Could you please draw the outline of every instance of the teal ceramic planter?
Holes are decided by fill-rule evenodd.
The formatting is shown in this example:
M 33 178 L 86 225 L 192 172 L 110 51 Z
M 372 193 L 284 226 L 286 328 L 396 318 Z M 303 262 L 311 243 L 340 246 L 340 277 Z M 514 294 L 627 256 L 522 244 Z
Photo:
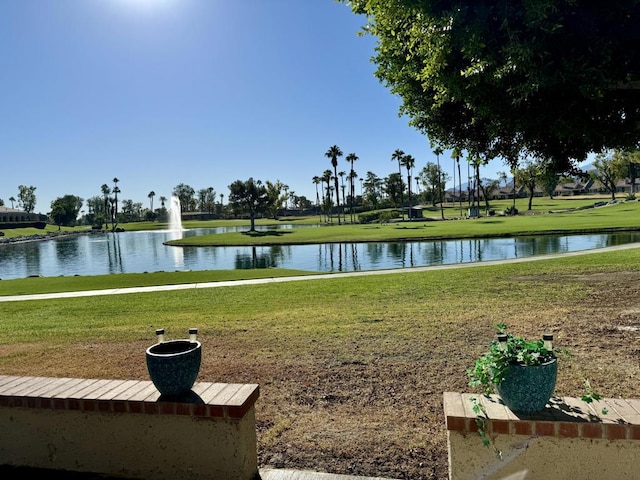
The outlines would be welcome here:
M 168 397 L 180 397 L 188 394 L 195 382 L 201 366 L 201 343 L 197 341 L 181 340 L 174 340 L 155 344 L 146 350 L 146 360 L 148 372 L 153 383 L 161 394 Z
M 557 358 L 538 366 L 510 365 L 508 373 L 500 385 L 496 385 L 496 389 L 506 406 L 516 413 L 529 414 L 538 412 L 544 409 L 547 403 L 553 394 L 555 388 L 557 376 Z

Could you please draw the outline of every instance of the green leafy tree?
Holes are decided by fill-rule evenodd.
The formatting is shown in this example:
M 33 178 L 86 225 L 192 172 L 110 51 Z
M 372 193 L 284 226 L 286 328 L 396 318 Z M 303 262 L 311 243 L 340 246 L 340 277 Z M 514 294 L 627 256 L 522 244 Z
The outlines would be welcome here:
M 278 220 L 278 212 L 282 207 L 283 203 L 286 202 L 288 196 L 286 192 L 284 192 L 286 185 L 279 180 L 275 181 L 277 182 L 266 181 L 266 188 L 268 200 L 268 204 L 265 209 L 268 216 L 274 219 Z
M 378 79 L 403 100 L 399 113 L 408 115 L 411 124 L 440 146 L 482 153 L 489 158 L 513 159 L 522 151 L 539 158 L 552 159 L 555 171 L 568 171 L 590 153 L 607 149 L 637 147 L 640 121 L 640 64 L 637 60 L 637 48 L 640 38 L 638 23 L 640 5 L 637 0 L 610 2 L 551 0 L 512 2 L 493 0 L 454 1 L 380 0 L 341 0 L 350 5 L 355 14 L 366 14 L 365 32 L 377 37 L 374 61 Z
M 179 198 L 180 203 L 182 212 L 189 211 L 193 211 L 196 204 L 195 197 L 195 190 L 190 186 L 183 183 L 179 183 L 173 190 L 171 194 Z
M 255 218 L 257 214 L 265 212 L 269 204 L 269 200 L 267 190 L 260 180 L 254 181 L 253 177 L 245 181 L 237 180 L 232 183 L 229 187 L 230 193 L 228 197 L 228 201 L 232 208 L 242 212 L 248 213 L 250 217 L 250 231 L 255 231 Z
M 121 217 L 125 222 L 140 221 L 142 214 L 142 202 L 135 202 L 130 199 L 126 199 L 122 201 L 122 208 Z
M 35 193 L 36 187 L 32 186 L 19 185 L 18 190 L 19 190 L 18 197 L 18 204 L 21 209 L 28 213 L 33 212 L 35 207 L 36 201 L 36 197 Z
M 216 194 L 216 190 L 212 187 L 209 187 L 198 190 L 198 210 L 201 212 L 205 212 L 212 213 L 215 204 Z
M 499 180 L 494 179 L 479 183 L 481 188 L 485 202 L 485 206 L 486 214 L 489 215 L 490 207 L 490 202 L 489 202 L 493 195 L 493 192 L 499 188 Z
M 50 215 L 54 222 L 58 227 L 59 231 L 61 226 L 74 226 L 79 212 L 82 207 L 83 199 L 74 195 L 66 195 L 58 198 L 51 202 L 51 211 Z
M 370 208 L 377 209 L 380 202 L 384 181 L 377 176 L 374 172 L 368 171 L 365 178 L 363 182 L 363 194 L 365 198 L 366 203 L 372 207 Z
M 536 185 L 538 184 L 541 171 L 540 165 L 538 161 L 529 160 L 524 163 L 521 168 L 517 169 L 516 172 L 515 177 L 518 181 L 528 192 L 528 210 L 532 210 L 532 204 Z
M 299 208 L 300 212 L 311 209 L 313 206 L 313 202 L 303 195 L 299 196 L 295 196 L 295 204 Z
M 384 190 L 387 195 L 391 201 L 394 207 L 398 207 L 401 201 L 402 196 L 402 192 L 404 189 L 404 185 L 401 174 L 397 173 L 391 173 L 384 181 Z
M 419 176 L 422 186 L 427 193 L 427 197 L 431 202 L 431 204 L 435 207 L 437 202 L 441 200 L 442 182 L 444 178 L 445 178 L 440 166 L 431 162 L 427 162 L 420 172 Z
M 618 181 L 624 177 L 628 170 L 628 162 L 621 151 L 614 150 L 598 154 L 593 163 L 594 169 L 588 173 L 596 180 L 599 181 L 608 192 L 610 192 L 612 201 L 616 199 L 616 189 Z
M 103 223 L 105 219 L 105 214 L 103 198 L 97 195 L 87 199 L 86 203 L 88 211 L 86 218 L 87 223 L 101 228 Z
M 634 198 L 636 191 L 635 182 L 639 175 L 640 177 L 640 150 L 633 150 L 631 151 L 627 151 L 627 158 L 629 162 L 628 168 L 629 172 L 629 176 L 631 185 L 631 193 Z
M 549 168 L 545 165 L 540 171 L 538 177 L 538 182 L 540 187 L 543 191 L 550 199 L 554 199 L 555 190 L 560 181 L 560 175 L 554 171 L 553 168 Z

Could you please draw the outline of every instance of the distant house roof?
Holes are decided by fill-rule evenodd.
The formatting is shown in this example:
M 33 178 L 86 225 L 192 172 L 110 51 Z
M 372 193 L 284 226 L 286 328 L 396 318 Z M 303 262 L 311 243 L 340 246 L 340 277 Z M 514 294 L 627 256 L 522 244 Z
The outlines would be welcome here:
M 17 209 L 11 208 L 4 206 L 0 206 L 0 213 L 26 213 L 25 211 Z

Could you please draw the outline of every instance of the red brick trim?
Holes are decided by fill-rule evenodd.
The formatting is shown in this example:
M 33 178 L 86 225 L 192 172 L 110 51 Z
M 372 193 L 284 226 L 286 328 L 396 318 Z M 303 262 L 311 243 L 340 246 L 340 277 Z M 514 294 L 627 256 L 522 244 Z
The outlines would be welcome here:
M 640 399 L 605 399 L 589 404 L 577 398 L 569 397 L 553 397 L 542 412 L 531 415 L 517 415 L 503 404 L 499 396 L 452 392 L 444 392 L 443 403 L 447 429 L 464 433 L 476 431 L 475 425 L 476 415 L 473 411 L 473 398 L 482 403 L 486 410 L 485 430 L 491 434 L 512 434 L 534 436 L 551 436 L 563 438 L 579 438 L 621 440 L 640 440 Z
M 195 384 L 190 397 L 178 400 L 160 400 L 160 395 L 151 381 L 132 381 L 11 376 L 0 375 L 0 407 L 13 407 L 100 412 L 149 414 L 162 415 L 185 415 L 214 418 L 243 418 L 259 398 L 259 384 L 232 384 L 201 382 Z

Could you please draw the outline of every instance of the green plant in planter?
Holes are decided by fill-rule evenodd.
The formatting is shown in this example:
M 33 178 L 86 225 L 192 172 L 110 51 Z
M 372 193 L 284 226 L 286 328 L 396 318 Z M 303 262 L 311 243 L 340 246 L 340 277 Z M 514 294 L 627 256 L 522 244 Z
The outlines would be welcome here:
M 570 357 L 568 350 L 557 350 L 552 347 L 552 335 L 544 335 L 542 339 L 528 340 L 522 337 L 506 333 L 507 328 L 505 324 L 497 324 L 498 338 L 491 343 L 489 350 L 476 360 L 473 368 L 467 371 L 471 387 L 481 387 L 486 395 L 497 391 L 506 405 L 516 412 L 528 414 L 541 410 L 553 394 L 556 380 L 558 355 Z M 485 434 L 485 421 L 488 417 L 481 403 L 475 397 L 473 401 L 477 427 L 484 444 L 488 446 L 490 442 Z M 582 400 L 588 403 L 600 399 L 600 395 L 593 391 L 588 381 L 585 378 L 586 394 L 582 396 Z M 495 451 L 500 457 L 500 451 Z
M 486 394 L 492 394 L 494 389 L 504 381 L 513 366 L 519 365 L 528 366 L 540 366 L 556 360 L 556 353 L 568 353 L 564 351 L 558 351 L 551 348 L 542 339 L 530 341 L 522 337 L 506 334 L 506 324 L 499 324 L 495 326 L 499 332 L 498 339 L 492 342 L 488 351 L 477 359 L 473 368 L 467 371 L 470 378 L 470 386 L 475 387 L 482 387 Z
M 511 366 L 515 365 L 538 366 L 547 364 L 561 355 L 567 358 L 572 357 L 568 350 L 562 349 L 547 348 L 548 344 L 543 339 L 529 340 L 522 337 L 506 333 L 507 326 L 503 323 L 494 325 L 499 334 L 498 339 L 502 336 L 503 342 L 496 340 L 492 342 L 488 351 L 476 360 L 473 368 L 467 371 L 470 378 L 470 386 L 482 388 L 487 395 L 494 392 L 496 386 L 501 384 L 507 375 Z M 592 389 L 588 380 L 584 379 L 586 393 L 581 397 L 583 401 L 590 403 L 602 397 Z

